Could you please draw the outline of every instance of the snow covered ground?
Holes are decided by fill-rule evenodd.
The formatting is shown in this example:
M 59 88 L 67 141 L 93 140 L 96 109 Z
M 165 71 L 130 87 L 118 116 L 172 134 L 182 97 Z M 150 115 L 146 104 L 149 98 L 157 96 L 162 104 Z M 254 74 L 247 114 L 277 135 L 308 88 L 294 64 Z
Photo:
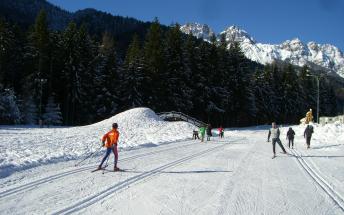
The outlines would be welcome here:
M 59 128 L 51 128 L 9 127 L 0 126 L 0 177 L 5 177 L 16 171 L 33 167 L 39 165 L 80 158 L 84 156 L 100 149 L 102 135 L 111 129 L 112 123 L 117 122 L 119 125 L 120 139 L 119 147 L 121 151 L 144 146 L 154 146 L 160 144 L 189 138 L 194 126 L 185 122 L 167 122 L 163 121 L 151 110 L 147 108 L 137 108 L 119 114 L 108 119 L 92 125 L 79 127 Z
M 272 153 L 271 143 L 267 143 L 267 126 L 238 129 L 226 129 L 224 139 L 213 138 L 208 142 L 201 143 L 197 140 L 190 140 L 193 126 L 182 122 L 174 123 L 161 121 L 151 110 L 142 108 L 122 113 L 110 119 L 90 126 L 71 128 L 53 128 L 49 129 L 5 127 L 0 128 L 1 169 L 2 175 L 0 179 L 0 208 L 1 214 L 182 214 L 332 214 L 344 214 L 344 125 L 315 126 L 315 132 L 310 151 L 306 149 L 303 137 L 304 126 L 292 126 L 296 132 L 295 150 L 287 149 L 290 154 L 286 155 L 278 153 L 276 159 L 271 159 Z M 109 161 L 109 167 L 104 171 L 91 172 L 99 163 L 103 151 L 75 168 L 74 164 L 82 160 L 84 154 L 88 154 L 99 148 L 99 137 L 110 128 L 112 121 L 119 122 L 120 130 L 122 135 L 119 165 L 126 172 L 111 172 L 113 165 L 113 156 Z M 288 127 L 282 127 L 281 141 L 286 144 L 285 136 Z M 134 133 L 139 137 L 132 137 Z

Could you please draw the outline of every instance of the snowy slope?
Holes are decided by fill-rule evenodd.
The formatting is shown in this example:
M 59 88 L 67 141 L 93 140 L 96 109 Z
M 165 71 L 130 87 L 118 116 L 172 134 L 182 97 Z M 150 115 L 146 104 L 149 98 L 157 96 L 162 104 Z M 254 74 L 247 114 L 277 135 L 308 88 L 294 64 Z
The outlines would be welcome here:
M 62 161 L 79 158 L 100 149 L 101 139 L 102 135 L 109 131 L 113 122 L 117 122 L 119 125 L 120 138 L 119 145 L 120 150 L 143 146 L 150 146 L 189 138 L 194 126 L 185 122 L 167 122 L 163 121 L 151 110 L 147 108 L 136 108 L 121 113 L 108 119 L 92 125 L 79 127 L 61 128 L 26 128 L 0 127 L 0 177 L 4 177 L 15 171 L 53 162 Z
M 342 51 L 338 48 L 329 44 L 318 44 L 315 42 L 309 42 L 306 44 L 301 41 L 297 38 L 283 42 L 282 44 L 265 44 L 257 42 L 245 31 L 236 26 L 230 26 L 218 35 L 224 34 L 228 42 L 229 41 L 235 41 L 239 42 L 246 57 L 254 61 L 264 64 L 271 63 L 276 60 L 290 62 L 291 64 L 301 66 L 314 64 L 336 73 L 342 77 L 344 77 L 344 56 Z M 186 33 L 190 32 L 198 38 L 208 38 L 209 34 L 205 31 L 203 31 L 200 24 L 193 24 L 189 23 L 181 27 L 181 30 Z
M 226 129 L 224 139 L 212 138 L 210 142 L 191 141 L 182 141 L 159 145 L 155 147 L 142 147 L 135 150 L 128 150 L 120 152 L 119 166 L 127 171 L 114 173 L 110 171 L 113 165 L 110 158 L 108 170 L 90 173 L 99 163 L 100 155 L 92 158 L 89 163 L 79 167 L 74 167 L 75 161 L 70 161 L 48 164 L 15 173 L 5 178 L 0 178 L 0 210 L 2 214 L 254 214 L 331 215 L 344 214 L 344 171 L 344 158 L 343 125 L 314 126 L 316 127 L 310 151 L 305 149 L 303 134 L 304 126 L 292 126 L 296 132 L 295 150 L 288 150 L 289 155 L 279 154 L 281 150 L 277 147 L 277 157 L 272 159 L 271 143 L 266 143 L 268 126 L 237 129 Z M 288 127 L 281 127 L 281 142 L 286 143 L 285 137 Z M 34 134 L 30 129 L 24 136 L 28 137 Z M 150 121 L 151 117 L 141 117 L 146 119 Z M 145 112 L 147 116 L 155 116 Z

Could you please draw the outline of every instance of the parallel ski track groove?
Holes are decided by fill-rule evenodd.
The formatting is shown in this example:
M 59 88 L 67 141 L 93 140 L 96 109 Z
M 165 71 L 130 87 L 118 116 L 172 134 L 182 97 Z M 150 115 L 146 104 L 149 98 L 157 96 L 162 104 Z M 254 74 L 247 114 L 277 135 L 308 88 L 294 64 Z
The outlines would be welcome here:
M 134 183 L 145 179 L 151 176 L 158 175 L 161 171 L 178 165 L 185 162 L 193 159 L 221 148 L 225 147 L 229 143 L 223 144 L 199 152 L 185 157 L 158 167 L 151 170 L 134 176 L 116 184 L 94 195 L 88 197 L 76 203 L 75 204 L 53 213 L 51 214 L 70 214 L 81 210 L 99 201 L 120 190 L 125 188 L 129 185 L 134 184 Z
M 43 178 L 23 185 L 0 192 L 0 199 L 10 195 L 15 194 L 19 192 L 27 190 L 38 185 L 41 185 L 58 179 L 84 171 L 89 170 L 91 170 L 95 168 L 94 166 L 86 166 L 88 167 L 84 167 L 68 171 Z M 184 147 L 188 147 L 196 144 L 200 144 L 198 142 L 196 143 L 192 142 L 192 143 L 183 144 L 182 146 L 176 146 L 165 149 L 154 151 L 155 152 L 144 153 L 119 160 L 122 162 L 123 161 L 127 161 L 139 158 L 145 157 L 151 155 L 158 154 L 162 152 L 168 151 Z
M 301 166 L 308 174 L 322 189 L 334 202 L 344 213 L 344 201 L 343 197 L 332 188 L 331 185 L 312 168 L 310 166 L 307 162 L 298 151 L 294 149 L 290 149 L 290 151 L 294 153 L 292 153 L 297 159 L 297 160 Z

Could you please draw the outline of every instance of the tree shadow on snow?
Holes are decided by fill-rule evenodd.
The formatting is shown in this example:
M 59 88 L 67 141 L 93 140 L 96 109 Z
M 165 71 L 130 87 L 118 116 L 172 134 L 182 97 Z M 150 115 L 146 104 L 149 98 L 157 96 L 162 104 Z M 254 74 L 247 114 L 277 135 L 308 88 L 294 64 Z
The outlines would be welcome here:
M 227 173 L 232 172 L 234 171 L 220 170 L 196 170 L 192 171 L 153 171 L 153 172 L 169 174 L 192 174 L 209 173 Z M 127 169 L 123 171 L 125 172 L 134 173 L 147 173 L 152 171 L 143 171 Z

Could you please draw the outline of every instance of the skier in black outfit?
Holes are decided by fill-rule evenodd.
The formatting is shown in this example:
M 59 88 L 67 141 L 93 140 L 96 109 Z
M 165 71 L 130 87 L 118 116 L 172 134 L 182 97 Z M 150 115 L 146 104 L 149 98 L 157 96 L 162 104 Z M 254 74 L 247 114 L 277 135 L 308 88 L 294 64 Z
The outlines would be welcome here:
M 304 138 L 306 138 L 307 149 L 311 148 L 310 147 L 310 143 L 312 135 L 314 131 L 314 129 L 312 125 L 307 125 L 307 126 L 304 132 Z
M 212 136 L 212 131 L 211 133 L 212 128 L 210 124 L 209 123 L 206 129 L 207 139 L 207 141 L 210 141 L 210 137 Z
M 273 157 L 271 158 L 275 158 L 276 157 L 275 148 L 276 142 L 277 142 L 279 146 L 280 146 L 283 151 L 284 154 L 286 154 L 286 151 L 283 146 L 279 137 L 280 136 L 280 132 L 279 127 L 278 129 L 275 122 L 272 123 L 272 127 L 270 130 L 269 128 L 268 139 L 267 143 L 268 142 L 270 141 L 270 136 L 272 137 L 273 153 Z
M 294 146 L 294 138 L 295 134 L 294 130 L 290 127 L 287 133 L 287 138 L 289 141 L 288 146 L 290 149 L 290 144 L 292 144 L 292 150 Z
M 199 137 L 198 130 L 193 130 L 193 138 L 194 140 L 199 139 L 201 139 Z

